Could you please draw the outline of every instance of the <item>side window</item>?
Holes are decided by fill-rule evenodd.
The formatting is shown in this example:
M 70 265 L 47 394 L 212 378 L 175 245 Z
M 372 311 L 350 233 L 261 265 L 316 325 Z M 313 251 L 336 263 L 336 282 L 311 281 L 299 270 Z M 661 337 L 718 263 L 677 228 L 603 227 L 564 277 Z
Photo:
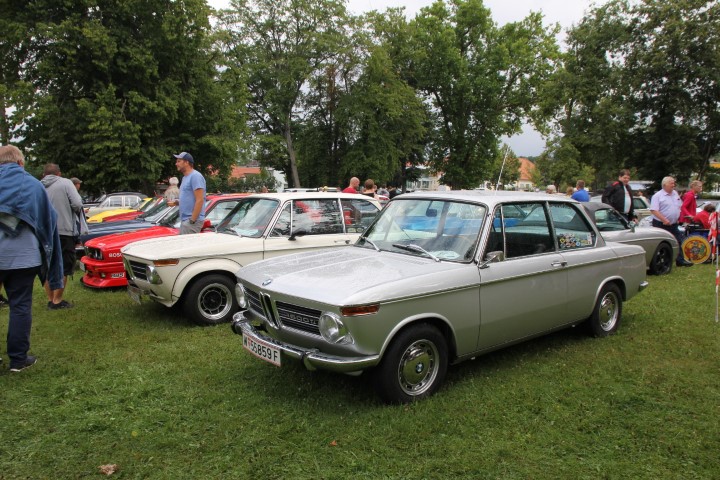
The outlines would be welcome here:
M 332 234 L 343 233 L 342 217 L 337 199 L 306 199 L 293 201 L 293 211 L 292 220 L 293 230 L 304 229 L 308 235 Z
M 380 211 L 370 201 L 359 199 L 341 199 L 343 222 L 348 233 L 360 233 L 364 231 L 374 219 Z
M 552 203 L 550 207 L 551 214 L 559 247 L 561 251 L 592 247 L 595 243 L 595 237 L 594 232 L 590 225 L 586 222 L 585 217 L 571 204 L 556 204 Z
M 552 236 L 550 227 L 551 223 L 546 209 L 543 202 L 535 203 L 521 203 L 505 204 L 495 210 L 486 253 L 497 251 L 503 251 L 506 259 L 511 259 L 555 251 L 555 243 Z
M 596 210 L 594 214 L 595 218 L 595 223 L 599 231 L 621 231 L 628 228 L 625 219 L 620 216 L 621 215 L 614 210 L 606 209 Z
M 122 207 L 123 205 L 123 197 L 117 196 L 113 197 L 110 197 L 107 202 L 106 206 L 111 207 Z

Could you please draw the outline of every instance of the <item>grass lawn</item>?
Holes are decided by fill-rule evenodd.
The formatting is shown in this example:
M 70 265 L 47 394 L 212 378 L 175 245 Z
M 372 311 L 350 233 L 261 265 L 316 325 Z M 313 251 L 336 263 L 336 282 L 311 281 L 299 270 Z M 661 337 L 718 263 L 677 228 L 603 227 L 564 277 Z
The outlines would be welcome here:
M 65 294 L 77 307 L 64 311 L 47 311 L 45 293 L 36 284 L 31 352 L 40 358 L 37 364 L 24 372 L 9 374 L 4 343 L 0 348 L 4 361 L 0 375 L 0 479 L 102 478 L 98 466 L 116 463 L 114 478 L 210 479 L 214 478 L 373 479 L 383 478 L 620 479 L 718 479 L 720 475 L 720 324 L 715 322 L 715 270 L 710 264 L 675 270 L 669 276 L 648 278 L 651 287 L 626 304 L 619 334 L 605 339 L 591 339 L 578 328 L 560 332 L 450 368 L 445 386 L 433 398 L 408 406 L 385 406 L 378 401 L 366 376 L 355 377 L 308 371 L 291 362 L 279 369 L 250 356 L 227 325 L 211 328 L 197 327 L 173 311 L 151 303 L 135 306 L 123 291 L 101 292 L 82 288 L 77 274 Z M 8 308 L 0 309 L 0 339 L 6 336 Z

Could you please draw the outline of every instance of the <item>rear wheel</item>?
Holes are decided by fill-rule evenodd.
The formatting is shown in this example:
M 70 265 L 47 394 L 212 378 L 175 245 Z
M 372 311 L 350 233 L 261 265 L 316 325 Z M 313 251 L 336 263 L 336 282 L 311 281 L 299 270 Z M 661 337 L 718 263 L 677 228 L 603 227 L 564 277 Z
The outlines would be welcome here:
M 656 249 L 651 262 L 649 270 L 652 275 L 662 275 L 670 273 L 674 259 L 672 253 L 672 249 L 667 243 L 661 243 Z
M 604 337 L 615 333 L 619 326 L 622 312 L 622 297 L 619 289 L 615 284 L 611 283 L 604 286 L 599 296 L 591 317 L 587 320 L 590 333 L 596 337 Z
M 432 395 L 440 386 L 444 380 L 447 369 L 448 359 L 447 342 L 438 329 L 428 324 L 421 324 L 400 332 L 391 344 L 374 373 L 375 387 L 379 396 L 388 403 L 409 403 Z
M 184 302 L 185 312 L 197 323 L 201 325 L 214 325 L 230 321 L 231 317 L 238 309 L 237 302 L 234 295 L 234 283 L 227 277 L 217 274 L 212 274 L 197 279 L 188 290 Z

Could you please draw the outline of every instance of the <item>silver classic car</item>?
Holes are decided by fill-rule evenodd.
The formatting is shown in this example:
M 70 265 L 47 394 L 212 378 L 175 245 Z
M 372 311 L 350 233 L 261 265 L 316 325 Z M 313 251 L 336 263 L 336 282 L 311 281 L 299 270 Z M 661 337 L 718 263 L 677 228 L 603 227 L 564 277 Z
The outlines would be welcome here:
M 233 316 L 232 331 L 242 335 L 243 347 L 262 360 L 280 367 L 289 360 L 301 361 L 308 370 L 323 369 L 351 374 L 371 371 L 378 394 L 387 402 L 409 402 L 432 395 L 441 385 L 449 365 L 562 328 L 584 323 L 594 337 L 613 334 L 621 322 L 622 304 L 647 286 L 645 252 L 638 246 L 606 242 L 579 203 L 562 196 L 530 193 L 456 191 L 409 193 L 394 198 L 353 246 L 286 256 L 253 263 L 237 272 L 236 296 L 243 310 Z

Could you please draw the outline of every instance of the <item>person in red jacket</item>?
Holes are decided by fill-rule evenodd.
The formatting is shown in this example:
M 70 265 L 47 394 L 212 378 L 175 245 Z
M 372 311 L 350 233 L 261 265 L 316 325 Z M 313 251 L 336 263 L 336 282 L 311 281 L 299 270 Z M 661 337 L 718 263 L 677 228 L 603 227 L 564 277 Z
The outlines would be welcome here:
M 710 229 L 710 215 L 715 212 L 716 208 L 714 204 L 708 202 L 704 205 L 702 210 L 693 217 L 693 223 L 701 224 L 704 229 Z
M 681 223 L 686 222 L 690 222 L 696 216 L 697 210 L 697 205 L 696 200 L 702 189 L 702 181 L 695 181 L 691 182 L 689 190 L 682 196 L 682 202 L 680 220 Z

